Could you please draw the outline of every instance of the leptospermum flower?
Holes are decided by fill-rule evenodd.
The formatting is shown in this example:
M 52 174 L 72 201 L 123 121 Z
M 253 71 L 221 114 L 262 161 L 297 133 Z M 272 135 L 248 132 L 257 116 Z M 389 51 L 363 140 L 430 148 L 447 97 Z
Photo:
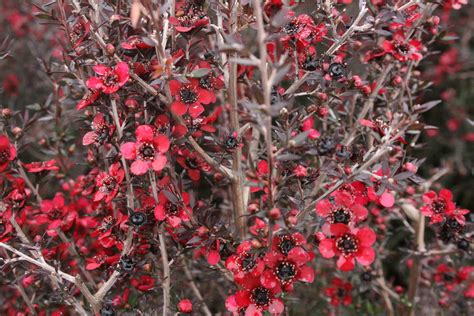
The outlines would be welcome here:
M 0 172 L 6 169 L 10 161 L 13 161 L 16 157 L 16 151 L 15 147 L 11 144 L 7 136 L 3 135 L 0 135 Z
M 260 278 L 260 281 L 263 286 L 270 289 L 277 288 L 279 291 L 282 287 L 286 291 L 293 291 L 293 282 L 298 281 L 309 283 L 313 283 L 315 274 L 314 271 L 310 266 L 306 265 L 312 258 L 312 257 L 307 251 L 300 247 L 296 247 L 289 251 L 287 256 L 277 252 L 271 252 L 267 253 L 264 259 L 268 269 L 263 272 Z
M 104 199 L 108 203 L 115 197 L 118 191 L 120 184 L 123 180 L 125 174 L 119 163 L 115 163 L 110 166 L 109 172 L 101 172 L 97 177 L 95 183 L 96 187 L 98 188 L 96 193 L 94 195 L 94 201 L 99 201 Z
M 337 266 L 341 271 L 349 271 L 354 269 L 356 259 L 359 264 L 366 266 L 370 265 L 375 260 L 375 251 L 372 247 L 376 239 L 376 235 L 373 230 L 367 227 L 356 229 L 352 229 L 344 224 L 338 223 L 330 226 L 330 238 L 327 238 L 320 241 L 319 248 L 321 255 L 325 258 L 332 258 L 338 255 Z
M 190 220 L 188 213 L 191 213 L 192 211 L 191 207 L 189 207 L 189 194 L 185 192 L 181 192 L 182 201 L 183 206 L 173 202 L 169 200 L 163 190 L 159 194 L 159 201 L 158 205 L 154 209 L 154 214 L 156 219 L 160 221 L 166 220 L 169 225 L 174 228 L 181 226 L 182 221 L 187 222 Z
M 464 225 L 465 223 L 465 219 L 464 215 L 469 213 L 469 210 L 463 209 L 457 209 L 455 204 L 452 200 L 452 192 L 446 189 L 441 189 L 438 195 L 433 191 L 426 192 L 423 196 L 423 201 L 427 204 L 421 208 L 422 214 L 430 218 L 430 224 L 434 224 L 442 222 L 445 218 L 454 218 L 459 224 Z
M 265 311 L 267 311 L 272 314 L 278 314 L 282 313 L 284 309 L 284 305 L 281 299 L 275 296 L 279 293 L 274 289 L 268 289 L 256 283 L 253 287 L 236 292 L 235 295 L 229 296 L 226 300 L 226 306 L 228 310 L 234 313 L 234 315 L 246 315 L 259 316 L 263 315 Z
M 87 87 L 94 90 L 99 90 L 107 94 L 111 94 L 116 92 L 128 81 L 129 77 L 129 68 L 127 63 L 123 62 L 119 62 L 114 68 L 110 68 L 104 65 L 100 64 L 93 67 L 94 72 L 100 76 L 92 77 L 87 80 Z
M 148 125 L 142 125 L 136 128 L 135 134 L 138 142 L 128 142 L 122 145 L 120 150 L 125 159 L 134 161 L 131 166 L 131 172 L 136 175 L 143 175 L 151 168 L 157 172 L 162 170 L 166 164 L 167 160 L 166 156 L 164 155 L 168 150 L 170 146 L 169 139 L 164 135 L 154 135 L 154 130 L 152 126 Z
M 171 80 L 169 84 L 171 93 L 175 100 L 171 105 L 171 110 L 177 115 L 181 116 L 187 113 L 193 118 L 198 118 L 204 111 L 203 103 L 205 105 L 212 103 L 215 99 L 215 95 L 212 91 L 202 88 L 199 83 L 199 79 L 195 78 L 189 78 L 187 83 L 183 83 L 177 80 Z
M 102 113 L 98 113 L 94 118 L 92 124 L 92 130 L 86 133 L 83 138 L 83 145 L 87 146 L 88 145 L 93 144 L 99 146 L 107 142 L 113 134 L 116 126 L 107 123 Z

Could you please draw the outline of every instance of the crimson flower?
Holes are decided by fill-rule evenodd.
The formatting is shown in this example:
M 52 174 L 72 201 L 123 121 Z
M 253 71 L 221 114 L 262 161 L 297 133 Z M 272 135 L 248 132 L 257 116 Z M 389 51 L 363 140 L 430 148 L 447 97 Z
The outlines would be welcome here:
M 98 74 L 98 77 L 92 77 L 87 80 L 87 87 L 94 90 L 99 90 L 107 94 L 111 94 L 116 92 L 128 81 L 129 77 L 129 68 L 126 62 L 119 62 L 114 68 L 110 68 L 104 65 L 100 64 L 94 66 L 93 68 L 94 72 Z
M 8 167 L 9 162 L 14 160 L 16 157 L 16 151 L 15 147 L 11 144 L 7 136 L 5 135 L 0 135 L 0 172 L 4 170 Z
M 330 225 L 330 231 L 331 237 L 321 240 L 319 246 L 319 251 L 324 258 L 332 258 L 338 255 L 337 266 L 341 271 L 349 271 L 354 269 L 355 265 L 355 259 L 361 265 L 366 266 L 370 265 L 375 259 L 375 251 L 372 247 L 376 239 L 376 235 L 373 230 L 367 227 L 356 229 L 352 229 L 344 224 L 339 223 Z
M 332 285 L 324 290 L 324 294 L 330 299 L 331 305 L 336 306 L 342 305 L 347 306 L 352 303 L 352 297 L 351 293 L 353 288 L 351 283 L 342 281 L 344 280 L 336 277 L 332 279 L 331 284 Z
M 169 20 L 170 24 L 174 25 L 176 30 L 181 33 L 185 33 L 190 32 L 195 29 L 199 29 L 208 24 L 209 23 L 209 19 L 202 10 L 198 4 L 191 3 L 187 3 L 181 8 L 177 9 L 175 17 L 170 17 Z
M 441 189 L 438 195 L 433 191 L 429 191 L 423 195 L 423 200 L 426 204 L 421 209 L 422 214 L 430 218 L 430 224 L 434 224 L 439 223 L 448 218 L 452 218 L 456 220 L 459 224 L 464 225 L 465 223 L 465 219 L 464 215 L 469 213 L 469 210 L 463 209 L 457 209 L 455 204 L 452 200 L 452 192 L 446 189 Z
M 154 209 L 154 213 L 155 217 L 158 221 L 162 221 L 166 220 L 169 225 L 174 228 L 180 227 L 182 222 L 188 222 L 190 219 L 188 215 L 193 211 L 189 206 L 189 197 L 188 193 L 184 192 L 181 193 L 182 203 L 179 203 L 177 198 L 175 202 L 170 201 L 164 191 L 159 192 L 159 202 Z M 178 204 L 184 205 L 182 206 Z
M 177 151 L 179 155 L 176 160 L 187 172 L 192 181 L 199 181 L 201 176 L 201 172 L 209 172 L 211 169 L 209 165 L 203 160 L 203 158 L 194 152 L 190 151 L 187 149 Z
M 90 32 L 90 23 L 81 18 L 80 18 L 73 26 L 69 35 L 74 49 L 81 45 L 83 41 L 87 38 Z
M 133 278 L 130 280 L 130 284 L 140 291 L 145 292 L 151 289 L 155 286 L 155 279 L 152 277 L 148 275 L 143 275 L 138 278 Z
M 57 229 L 61 229 L 65 231 L 69 230 L 72 226 L 77 217 L 77 212 L 73 209 L 66 206 L 64 196 L 58 192 L 52 200 L 46 199 L 42 201 L 40 206 L 41 214 L 38 214 L 35 219 L 37 224 L 48 224 L 47 231 L 46 230 L 47 235 L 52 237 L 57 236 Z
M 256 255 L 251 253 L 252 248 L 251 241 L 244 241 L 236 248 L 236 253 L 232 255 L 227 258 L 225 264 L 226 268 L 232 272 L 234 276 L 235 281 L 240 284 L 245 283 L 245 279 L 247 276 L 255 278 L 259 276 L 264 271 L 265 265 L 262 258 Z
M 286 256 L 289 252 L 295 248 L 302 248 L 306 244 L 306 240 L 301 233 L 296 232 L 292 234 L 284 234 L 278 235 L 273 237 L 272 246 L 272 252 L 277 252 L 282 254 Z
M 125 159 L 134 160 L 131 166 L 131 172 L 136 175 L 143 175 L 151 168 L 156 171 L 161 171 L 166 164 L 167 160 L 166 156 L 162 155 L 168 151 L 170 144 L 169 139 L 164 135 L 159 135 L 155 136 L 153 127 L 149 125 L 142 125 L 137 127 L 135 134 L 138 142 L 128 142 L 122 145 L 120 150 Z
M 93 199 L 95 202 L 103 200 L 105 198 L 106 203 L 109 203 L 116 195 L 118 191 L 120 184 L 123 180 L 125 175 L 124 171 L 121 166 L 118 162 L 111 165 L 108 172 L 100 172 L 95 181 L 95 184 L 98 189 L 94 195 Z
M 171 80 L 169 84 L 171 93 L 175 100 L 171 105 L 171 110 L 177 115 L 181 116 L 187 113 L 193 118 L 196 118 L 204 112 L 203 104 L 207 105 L 215 101 L 215 96 L 213 92 L 203 88 L 200 85 L 200 80 L 196 78 L 190 78 L 187 83 L 183 83 L 177 80 Z
M 279 292 L 282 286 L 285 291 L 292 291 L 294 281 L 300 281 L 308 283 L 313 283 L 315 274 L 314 271 L 310 266 L 306 265 L 311 259 L 310 255 L 307 251 L 300 247 L 296 247 L 289 251 L 288 255 L 286 256 L 278 252 L 270 252 L 266 254 L 264 260 L 268 268 L 264 271 L 260 277 L 261 284 L 266 288 L 271 289 L 276 288 Z
M 328 199 L 324 199 L 316 204 L 316 213 L 320 216 L 326 218 L 327 222 L 332 224 L 336 223 L 340 223 L 348 225 L 352 223 L 356 223 L 366 219 L 368 214 L 368 210 L 362 205 L 354 202 L 356 200 L 351 199 L 349 193 L 341 190 L 337 190 L 333 195 L 333 203 Z
M 235 314 L 240 315 L 245 314 L 243 315 L 262 316 L 267 309 L 270 314 L 278 314 L 282 313 L 284 309 L 284 305 L 281 299 L 276 297 L 277 291 L 274 289 L 268 289 L 260 285 L 256 285 L 249 289 L 240 290 L 226 299 L 226 305 L 227 309 Z
M 28 164 L 24 164 L 24 166 L 27 170 L 28 172 L 32 173 L 36 173 L 48 170 L 49 171 L 57 171 L 60 169 L 59 168 L 56 164 L 56 159 L 46 161 L 42 162 L 33 162 Z
M 83 138 L 83 145 L 86 146 L 92 144 L 99 146 L 107 142 L 114 133 L 115 127 L 113 124 L 108 124 L 106 121 L 103 113 L 98 113 L 94 118 L 92 124 L 92 130 L 86 133 Z

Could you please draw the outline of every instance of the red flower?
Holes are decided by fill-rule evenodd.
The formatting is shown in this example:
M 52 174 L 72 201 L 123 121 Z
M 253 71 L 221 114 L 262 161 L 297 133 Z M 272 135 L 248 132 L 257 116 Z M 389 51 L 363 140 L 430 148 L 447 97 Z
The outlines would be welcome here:
M 115 197 L 118 191 L 120 184 L 123 180 L 125 175 L 124 171 L 121 166 L 118 162 L 111 165 L 108 172 L 100 172 L 95 181 L 95 184 L 98 189 L 94 195 L 93 201 L 97 202 L 105 198 L 105 201 L 108 203 Z
M 266 311 L 272 314 L 278 314 L 282 313 L 284 309 L 284 305 L 281 299 L 274 297 L 278 293 L 274 290 L 268 289 L 262 286 L 257 285 L 251 289 L 247 289 L 236 292 L 235 295 L 231 296 L 226 299 L 226 306 L 228 310 L 238 315 L 245 314 L 245 315 L 260 316 Z
M 98 113 L 94 118 L 92 125 L 92 130 L 86 133 L 83 138 L 83 145 L 86 146 L 92 144 L 99 146 L 109 141 L 110 137 L 114 134 L 115 126 L 112 124 L 108 124 L 105 120 L 103 113 Z
M 314 271 L 310 266 L 306 265 L 311 259 L 310 254 L 301 247 L 296 247 L 289 251 L 288 255 L 286 256 L 278 252 L 271 252 L 267 253 L 264 259 L 268 269 L 263 272 L 260 278 L 261 284 L 266 288 L 271 289 L 276 288 L 279 292 L 282 286 L 285 291 L 292 291 L 294 281 L 300 281 L 308 283 L 313 283 L 315 274 Z
M 401 62 L 405 62 L 410 60 L 415 61 L 419 61 L 424 56 L 420 53 L 424 47 L 420 41 L 415 39 L 408 40 L 407 42 L 404 34 L 402 30 L 397 30 L 393 35 L 393 40 L 384 40 L 381 46 L 381 51 L 374 52 L 370 52 L 366 57 L 366 61 L 369 61 L 375 58 L 381 57 L 387 54 L 392 55 L 396 59 Z
M 304 14 L 300 14 L 297 16 L 295 16 L 295 12 L 290 10 L 287 14 L 287 18 L 290 20 L 284 27 L 283 25 L 282 31 L 285 35 L 282 37 L 281 41 L 286 44 L 289 42 L 294 41 L 296 42 L 297 48 L 302 50 L 306 47 L 312 42 L 320 42 L 327 33 L 327 27 L 323 24 L 315 25 L 314 20 L 308 15 Z
M 71 30 L 70 34 L 71 41 L 74 49 L 81 45 L 84 40 L 88 37 L 90 30 L 90 23 L 80 18 L 74 25 Z
M 177 305 L 179 312 L 184 313 L 192 313 L 193 309 L 193 306 L 191 300 L 187 299 L 181 299 Z
M 155 217 L 158 221 L 162 221 L 166 220 L 168 224 L 174 228 L 181 226 L 182 221 L 188 222 L 190 219 L 187 213 L 191 214 L 192 210 L 189 206 L 189 197 L 188 193 L 184 192 L 181 193 L 182 201 L 178 201 L 178 198 L 174 197 L 176 201 L 170 201 L 164 191 L 159 192 L 159 203 L 154 209 L 154 213 Z
M 215 101 L 215 97 L 214 93 L 206 89 L 203 89 L 200 85 L 200 80 L 196 78 L 190 78 L 187 83 L 183 83 L 177 80 L 171 80 L 169 84 L 171 93 L 175 100 L 171 105 L 171 110 L 177 115 L 181 116 L 187 113 L 193 118 L 196 118 L 205 111 L 204 110 L 203 104 L 207 105 Z
M 4 170 L 8 167 L 9 162 L 14 160 L 16 157 L 16 151 L 15 147 L 11 144 L 7 136 L 5 135 L 0 135 L 0 172 Z
M 204 172 L 209 172 L 211 169 L 209 165 L 203 160 L 201 156 L 197 155 L 197 154 L 186 149 L 178 151 L 179 156 L 175 159 L 187 172 L 192 181 L 198 181 L 201 175 L 201 171 Z
M 297 232 L 292 234 L 286 234 L 278 235 L 273 237 L 272 246 L 272 252 L 277 252 L 282 254 L 286 256 L 289 252 L 295 248 L 301 248 L 307 243 L 303 235 Z
M 155 279 L 150 276 L 146 275 L 143 275 L 138 278 L 132 278 L 129 283 L 140 291 L 144 292 L 149 290 L 153 288 L 155 284 Z
M 36 173 L 48 170 L 49 171 L 57 171 L 60 169 L 59 168 L 56 164 L 56 160 L 52 159 L 52 160 L 41 162 L 33 162 L 28 164 L 24 164 L 24 165 L 28 172 L 32 173 Z
M 46 199 L 42 201 L 40 206 L 41 214 L 37 215 L 35 219 L 37 224 L 48 224 L 47 231 L 46 230 L 47 235 L 52 237 L 57 236 L 57 228 L 65 231 L 69 230 L 72 226 L 74 222 L 77 217 L 77 211 L 70 208 L 65 205 L 65 200 L 63 195 L 58 192 L 52 200 Z
M 156 171 L 161 171 L 166 164 L 167 160 L 166 156 L 162 154 L 168 151 L 170 144 L 169 139 L 164 135 L 159 135 L 155 136 L 153 127 L 149 125 L 141 125 L 135 131 L 137 142 L 128 142 L 122 145 L 120 150 L 124 157 L 129 160 L 134 160 L 131 166 L 131 172 L 136 175 L 143 175 L 151 168 Z
M 333 278 L 331 284 L 333 286 L 326 288 L 324 292 L 326 296 L 330 298 L 331 305 L 338 306 L 342 304 L 346 307 L 352 303 L 352 296 L 351 294 L 352 290 L 352 286 L 350 282 L 345 282 L 338 277 Z
M 350 198 L 350 194 L 348 192 L 341 190 L 337 190 L 333 195 L 333 203 L 328 199 L 324 199 L 316 204 L 316 213 L 320 216 L 326 218 L 327 222 L 332 224 L 336 223 L 340 223 L 348 225 L 350 224 L 359 222 L 367 218 L 368 210 L 362 205 L 354 202 L 356 201 Z
M 257 255 L 251 253 L 252 248 L 251 241 L 243 241 L 237 248 L 235 254 L 228 257 L 225 264 L 226 268 L 232 272 L 234 276 L 234 280 L 241 285 L 245 283 L 245 279 L 248 277 L 253 277 L 251 278 L 259 277 L 263 271 L 265 267 L 263 260 Z
M 469 213 L 469 210 L 463 209 L 457 209 L 455 204 L 452 200 L 452 192 L 446 189 L 441 189 L 438 195 L 433 191 L 426 192 L 423 196 L 423 201 L 427 204 L 420 208 L 423 215 L 431 218 L 430 224 L 434 224 L 439 223 L 448 218 L 452 218 L 456 220 L 459 224 L 464 225 L 465 223 L 465 219 L 464 215 Z
M 209 23 L 209 19 L 202 10 L 199 5 L 192 3 L 188 3 L 184 2 L 187 3 L 181 7 L 176 9 L 176 17 L 170 17 L 169 20 L 170 24 L 174 25 L 176 30 L 182 33 L 186 33 L 191 31 L 195 29 L 199 29 Z
M 339 257 L 337 261 L 337 267 L 343 271 L 349 271 L 355 268 L 355 258 L 358 263 L 364 266 L 370 265 L 375 260 L 375 252 L 372 246 L 376 239 L 376 235 L 370 228 L 366 227 L 351 230 L 351 228 L 347 225 L 338 223 L 330 225 L 330 230 L 331 238 L 327 238 L 320 241 L 319 248 L 321 255 L 325 258 L 331 258 L 335 256 Z
M 107 94 L 111 94 L 116 92 L 128 81 L 129 77 L 129 68 L 126 62 L 119 62 L 113 69 L 101 64 L 94 66 L 93 69 L 99 76 L 97 77 L 92 77 L 87 80 L 87 87 L 94 90 L 99 90 Z

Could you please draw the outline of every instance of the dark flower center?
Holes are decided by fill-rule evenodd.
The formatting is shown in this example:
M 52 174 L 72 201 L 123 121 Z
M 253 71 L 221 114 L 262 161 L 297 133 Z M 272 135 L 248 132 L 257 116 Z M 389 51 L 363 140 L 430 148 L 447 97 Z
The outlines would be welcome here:
M 190 104 L 195 103 L 198 99 L 198 95 L 196 91 L 191 87 L 184 87 L 180 89 L 179 93 L 181 101 L 185 103 L 186 104 Z
M 434 213 L 439 214 L 444 212 L 447 206 L 445 200 L 441 199 L 437 199 L 432 202 L 431 207 Z
M 343 65 L 339 63 L 332 63 L 329 67 L 329 72 L 330 76 L 336 79 L 338 79 L 344 75 L 345 69 Z
M 248 254 L 244 254 L 241 258 L 241 267 L 243 271 L 248 272 L 252 270 L 255 266 L 256 263 L 252 255 Z
M 280 241 L 278 245 L 278 250 L 279 248 L 280 252 L 286 255 L 288 255 L 288 254 L 296 245 L 295 241 L 293 240 L 291 236 L 287 235 L 280 237 Z
M 263 287 L 258 287 L 253 290 L 252 289 L 251 297 L 251 301 L 256 305 L 260 307 L 264 306 L 268 306 L 270 303 L 270 291 L 267 289 Z
M 330 213 L 330 222 L 333 223 L 339 223 L 348 224 L 352 218 L 352 215 L 350 211 L 344 208 L 340 208 Z
M 153 160 L 153 159 L 155 155 L 155 151 L 153 145 L 146 143 L 141 146 L 139 151 L 140 157 L 141 158 L 145 160 Z
M 299 23 L 296 21 L 290 21 L 290 22 L 286 24 L 283 28 L 283 32 L 284 32 L 289 35 L 292 35 L 296 33 L 299 29 Z
M 116 85 L 118 81 L 118 75 L 113 71 L 109 71 L 104 75 L 103 80 L 103 84 L 108 87 L 110 87 Z
M 199 84 L 201 87 L 206 89 L 209 90 L 213 89 L 215 85 L 215 78 L 211 75 L 207 75 L 200 78 L 199 83 Z
M 297 272 L 295 264 L 292 263 L 287 261 L 283 261 L 278 264 L 275 270 L 275 273 L 278 278 L 283 284 L 291 282 L 291 280 L 295 277 Z
M 451 274 L 445 273 L 443 275 L 443 280 L 447 282 L 449 282 L 453 280 L 454 278 Z
M 105 305 L 100 311 L 100 316 L 114 316 L 115 314 L 115 312 L 111 306 L 112 305 Z
M 2 222 L 0 222 L 0 235 L 1 235 L 6 231 L 6 227 L 4 223 Z
M 346 294 L 346 293 L 345 289 L 341 288 L 338 288 L 336 292 L 336 296 L 340 298 L 343 298 Z
M 193 158 L 187 157 L 185 160 L 187 166 L 192 169 L 197 169 L 199 166 L 196 158 Z
M 140 226 L 146 223 L 146 215 L 141 212 L 133 212 L 130 216 L 130 223 L 135 226 Z
M 345 234 L 337 239 L 336 242 L 336 247 L 345 255 L 349 255 L 358 251 L 358 241 L 354 235 L 350 234 Z
M 178 208 L 176 204 L 169 202 L 167 202 L 166 205 L 166 209 L 169 214 L 176 215 L 178 212 Z
M 228 136 L 225 141 L 225 147 L 228 149 L 234 149 L 238 146 L 239 142 L 238 142 L 237 138 L 236 138 L 232 136 Z
M 3 163 L 1 164 L 8 162 L 10 157 L 10 150 L 6 149 L 7 150 L 0 151 L 0 163 Z

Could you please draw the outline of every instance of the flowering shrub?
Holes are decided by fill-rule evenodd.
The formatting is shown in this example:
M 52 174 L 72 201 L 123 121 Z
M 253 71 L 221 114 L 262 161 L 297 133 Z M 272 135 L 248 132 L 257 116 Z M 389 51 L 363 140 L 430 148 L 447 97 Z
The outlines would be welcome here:
M 131 314 L 260 315 L 360 314 L 365 315 L 422 315 L 468 313 L 474 297 L 473 268 L 470 264 L 472 228 L 468 199 L 457 202 L 456 183 L 444 188 L 440 180 L 463 169 L 453 165 L 469 151 L 446 155 L 447 162 L 439 167 L 423 159 L 423 142 L 445 130 L 425 123 L 431 109 L 441 102 L 425 92 L 450 83 L 444 78 L 462 71 L 457 38 L 450 27 L 461 9 L 473 13 L 467 1 L 249 1 L 151 0 L 111 1 L 62 0 L 27 3 L 5 0 L 0 8 L 2 31 L 13 35 L 0 46 L 3 87 L 0 125 L 0 262 L 1 313 L 7 315 L 113 315 Z M 472 132 L 461 131 L 462 115 L 448 121 L 447 131 L 464 133 L 461 149 L 473 141 Z M 12 60 L 23 61 L 26 71 L 13 70 Z M 456 93 L 448 89 L 439 96 L 444 100 L 454 99 Z M 465 32 L 462 43 L 469 42 L 471 33 Z

